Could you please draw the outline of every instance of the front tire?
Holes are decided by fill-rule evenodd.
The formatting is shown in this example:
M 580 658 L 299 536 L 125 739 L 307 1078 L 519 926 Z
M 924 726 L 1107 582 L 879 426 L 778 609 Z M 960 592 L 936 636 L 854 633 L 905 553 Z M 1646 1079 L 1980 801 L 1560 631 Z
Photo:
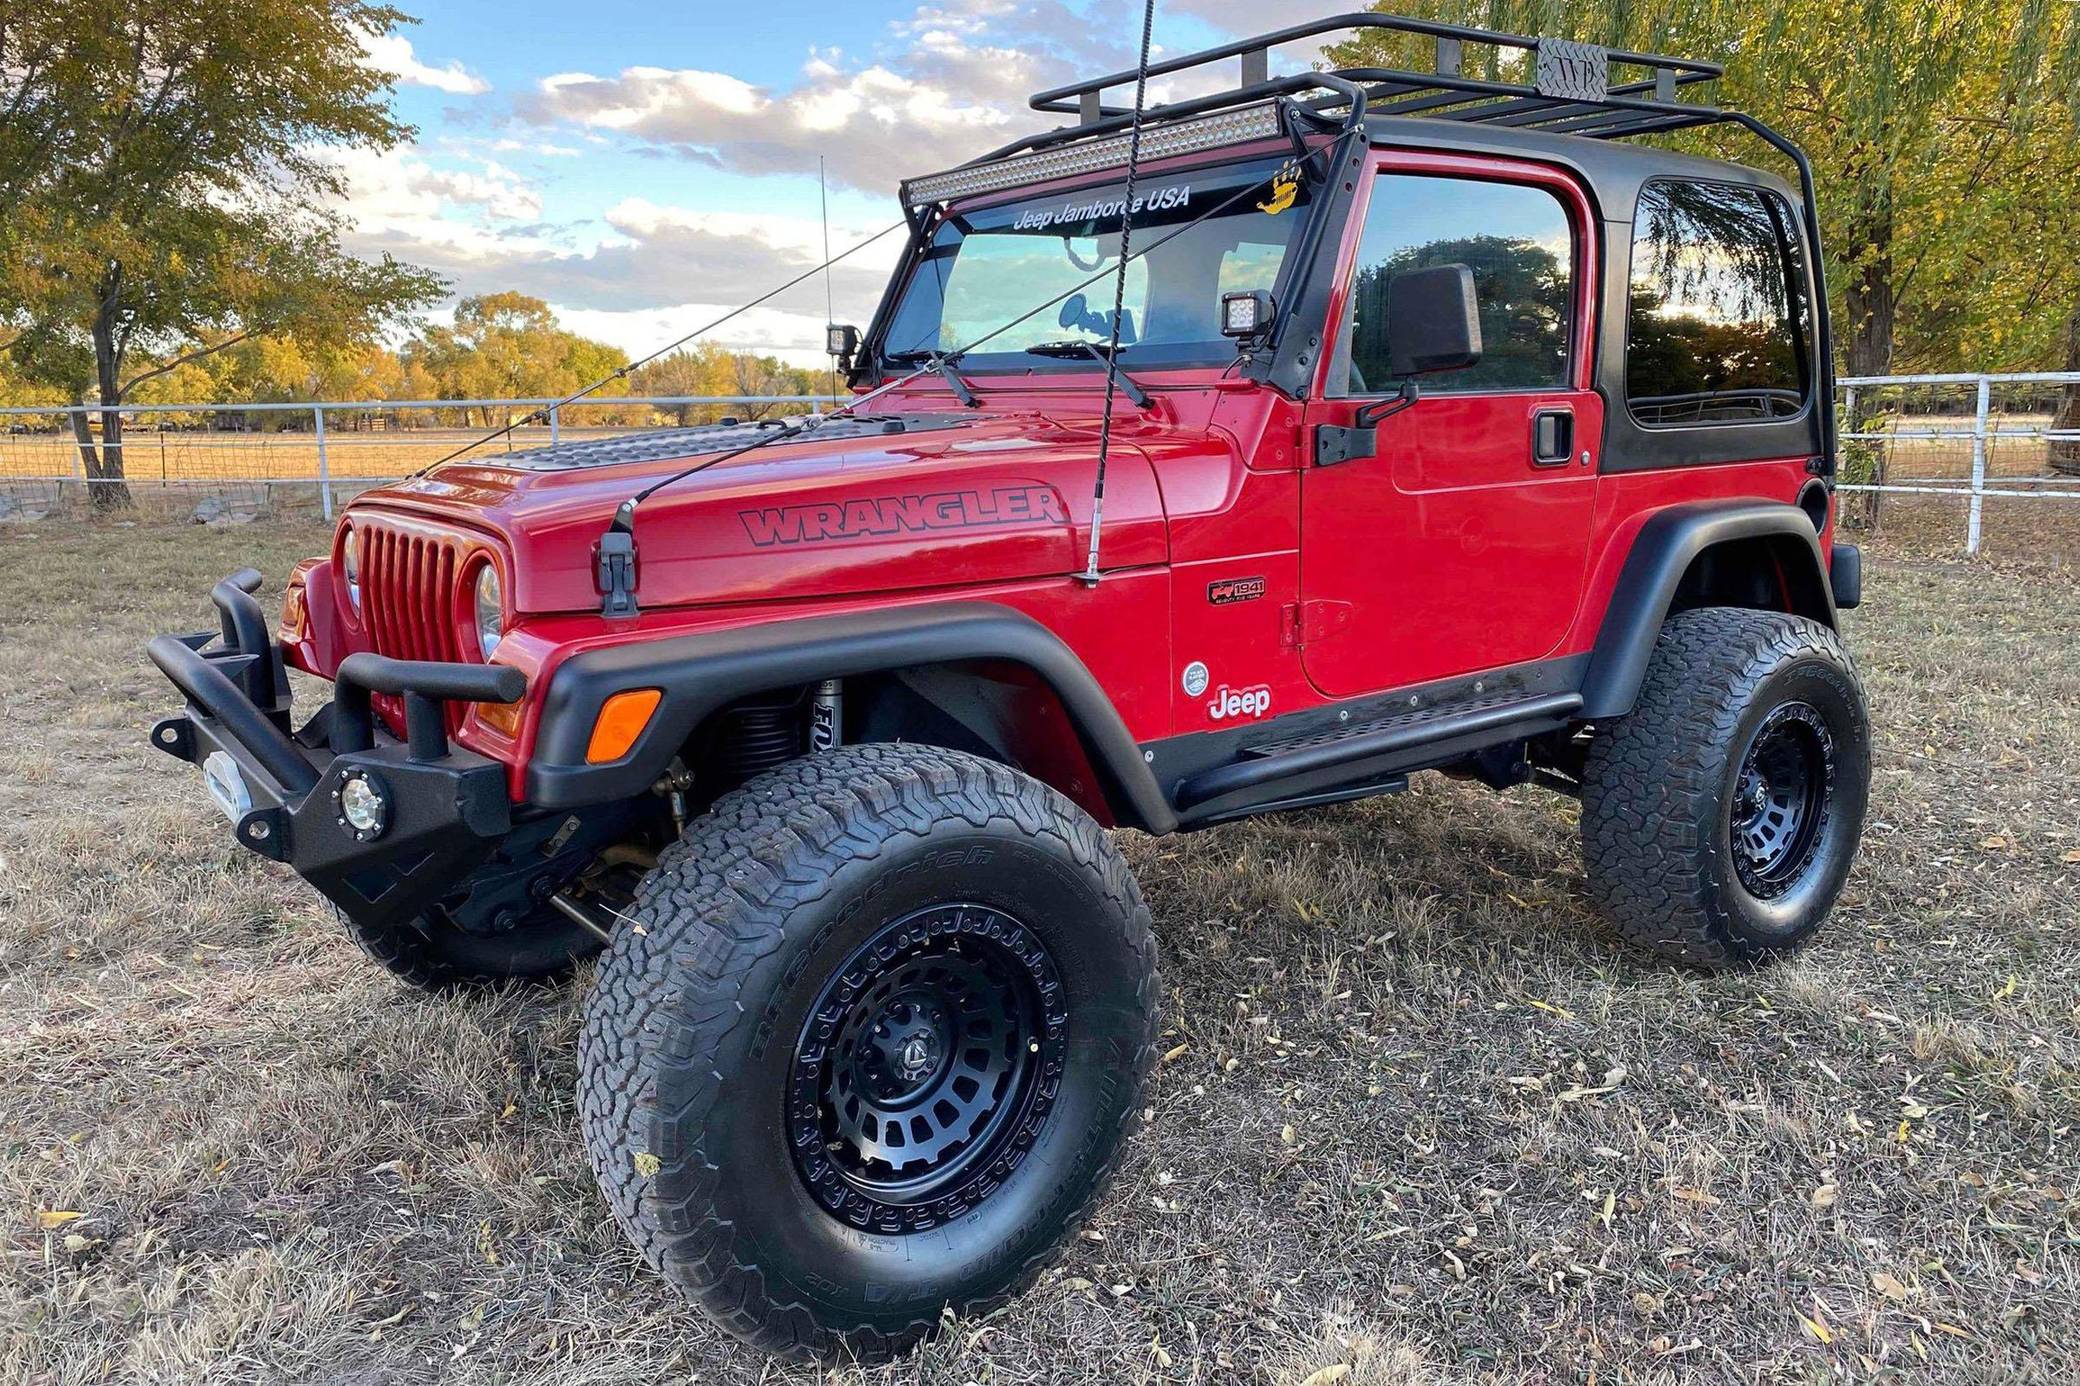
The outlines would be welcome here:
M 766 1350 L 822 1358 L 887 1358 L 927 1335 L 947 1306 L 971 1314 L 1003 1301 L 1031 1279 L 1093 1202 L 1113 1169 L 1154 1049 L 1158 982 L 1149 915 L 1126 865 L 1100 828 L 1057 793 L 1013 770 L 960 753 L 918 746 L 860 745 L 790 762 L 724 797 L 658 862 L 602 964 L 580 1038 L 580 1109 L 589 1157 L 615 1217 L 648 1261 L 732 1332 Z
M 1835 632 L 1816 622 L 1783 613 L 1706 607 L 1677 614 L 1664 625 L 1632 712 L 1597 730 L 1586 759 L 1581 829 L 1590 896 L 1626 939 L 1673 959 L 1712 970 L 1763 965 L 1798 949 L 1820 928 L 1847 878 L 1861 833 L 1870 780 L 1870 733 L 1863 688 Z

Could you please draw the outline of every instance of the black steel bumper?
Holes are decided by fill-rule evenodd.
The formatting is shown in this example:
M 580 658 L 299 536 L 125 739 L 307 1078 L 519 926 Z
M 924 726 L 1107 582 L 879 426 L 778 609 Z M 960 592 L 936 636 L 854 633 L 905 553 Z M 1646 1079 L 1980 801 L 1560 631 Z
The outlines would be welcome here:
M 443 716 L 447 700 L 512 703 L 525 695 L 525 675 L 510 667 L 393 660 L 367 652 L 350 655 L 338 669 L 334 699 L 300 730 L 291 730 L 289 686 L 282 654 L 254 597 L 261 575 L 247 568 L 218 583 L 211 594 L 221 616 L 220 631 L 155 637 L 147 647 L 152 660 L 186 698 L 186 712 L 155 724 L 150 739 L 161 751 L 203 768 L 207 790 L 232 821 L 236 840 L 259 854 L 287 863 L 351 915 L 372 923 L 411 916 L 439 897 L 494 852 L 513 826 L 504 765 L 449 744 Z M 387 808 L 378 827 L 358 829 L 346 819 L 340 794 L 350 779 L 365 780 Z M 404 703 L 407 737 L 400 743 L 376 722 L 370 700 L 375 693 L 400 696 Z

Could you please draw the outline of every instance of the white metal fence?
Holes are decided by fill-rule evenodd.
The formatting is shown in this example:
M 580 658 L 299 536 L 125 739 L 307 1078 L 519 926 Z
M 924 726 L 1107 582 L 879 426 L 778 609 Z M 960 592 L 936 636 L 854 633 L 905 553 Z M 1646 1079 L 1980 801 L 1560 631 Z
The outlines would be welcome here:
M 546 398 L 258 403 L 184 403 L 119 406 L 120 439 L 103 437 L 104 410 L 96 406 L 0 408 L 0 516 L 66 509 L 95 489 L 121 487 L 132 502 L 161 508 L 227 504 L 248 510 L 314 507 L 329 520 L 342 496 L 406 475 L 455 453 L 480 459 L 575 438 L 609 436 L 650 428 L 829 408 L 833 397 L 810 395 L 607 397 L 570 405 Z M 121 478 L 89 475 L 88 451 L 120 453 Z M 486 434 L 509 425 L 511 430 L 487 441 Z M 83 426 L 89 435 L 84 448 L 77 435 Z
M 83 425 L 94 449 L 111 447 L 100 435 L 103 410 L 32 407 L 0 408 L 0 518 L 23 518 L 70 508 L 92 487 L 122 485 L 137 504 L 207 514 L 313 509 L 330 518 L 343 495 L 407 474 L 462 448 L 477 458 L 582 436 L 606 436 L 645 428 L 824 408 L 830 397 L 741 395 L 616 398 L 560 406 L 548 399 L 151 404 L 122 406 L 122 481 L 90 479 L 75 430 Z M 2080 427 L 2053 426 L 2070 393 L 2080 391 L 2080 373 L 1917 375 L 1840 380 L 1841 489 L 1854 503 L 1845 507 L 1851 526 L 1881 527 L 1895 511 L 1929 529 L 1917 506 L 1939 505 L 1959 531 L 1943 544 L 1976 555 L 1984 545 L 1988 507 L 2055 506 L 2080 552 L 2080 511 L 2056 503 L 2080 501 Z M 469 445 L 491 428 L 537 415 L 505 436 L 472 449 Z M 2073 474 L 2061 474 L 2053 463 L 2069 459 Z
M 2068 416 L 2069 427 L 2056 427 L 2069 395 L 2080 390 L 2080 373 L 2028 373 L 1999 375 L 1945 374 L 1852 378 L 1839 381 L 1838 438 L 1842 446 L 1841 492 L 1866 498 L 1864 522 L 1877 526 L 1883 496 L 1943 496 L 1964 502 L 1963 550 L 1970 555 L 1982 551 L 1987 502 L 2080 502 L 2080 420 Z

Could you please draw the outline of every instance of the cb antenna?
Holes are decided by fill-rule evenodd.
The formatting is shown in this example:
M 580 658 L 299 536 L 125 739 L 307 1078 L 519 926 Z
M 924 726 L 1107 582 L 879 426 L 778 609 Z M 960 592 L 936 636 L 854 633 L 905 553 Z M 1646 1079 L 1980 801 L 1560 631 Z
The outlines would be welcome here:
M 827 313 L 826 318 L 827 327 L 835 326 L 834 295 L 832 285 L 830 238 L 825 156 L 819 154 L 819 193 L 821 214 Z M 837 405 L 838 393 L 837 359 L 833 357 L 830 364 L 829 385 L 833 408 Z
M 1137 180 L 1156 0 L 1145 0 L 1121 219 L 1121 240 L 1115 288 L 1115 307 L 1112 318 L 1086 570 L 1076 580 L 1092 588 L 1100 582 L 1099 559 L 1105 488 L 1116 394 L 1118 385 L 1123 316 Z

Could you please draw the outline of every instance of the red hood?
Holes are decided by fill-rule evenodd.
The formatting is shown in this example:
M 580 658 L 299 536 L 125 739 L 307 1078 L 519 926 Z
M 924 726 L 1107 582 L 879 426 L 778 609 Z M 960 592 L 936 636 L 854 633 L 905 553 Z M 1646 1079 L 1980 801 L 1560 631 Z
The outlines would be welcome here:
M 902 433 L 871 429 L 772 445 L 675 482 L 642 504 L 636 518 L 639 600 L 647 607 L 820 597 L 866 592 L 988 583 L 1069 574 L 1083 569 L 1099 445 L 1095 422 L 1020 412 L 918 418 Z M 634 440 L 639 461 L 559 461 L 584 456 L 612 459 L 606 445 L 579 445 L 514 456 L 510 464 L 454 463 L 429 475 L 367 492 L 353 506 L 404 511 L 490 533 L 509 552 L 508 599 L 522 613 L 596 610 L 591 550 L 619 504 L 635 491 L 711 454 L 700 449 L 739 445 L 743 434 L 718 441 L 715 431 L 675 431 Z M 1107 474 L 1103 560 L 1106 569 L 1162 563 L 1169 557 L 1162 499 L 1143 447 L 1176 431 L 1138 419 L 1116 420 Z

